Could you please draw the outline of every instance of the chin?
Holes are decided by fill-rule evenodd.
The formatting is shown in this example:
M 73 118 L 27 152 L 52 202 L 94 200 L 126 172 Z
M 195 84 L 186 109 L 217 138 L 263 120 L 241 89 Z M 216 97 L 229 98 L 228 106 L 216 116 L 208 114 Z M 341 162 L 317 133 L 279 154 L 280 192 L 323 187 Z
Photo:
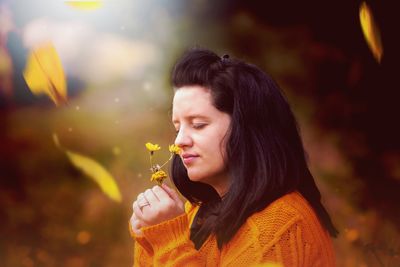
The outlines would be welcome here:
M 200 182 L 202 179 L 196 176 L 188 175 L 190 180 L 194 182 Z
M 188 172 L 188 176 L 191 181 L 196 182 L 200 182 L 205 178 L 197 173 L 194 173 Z

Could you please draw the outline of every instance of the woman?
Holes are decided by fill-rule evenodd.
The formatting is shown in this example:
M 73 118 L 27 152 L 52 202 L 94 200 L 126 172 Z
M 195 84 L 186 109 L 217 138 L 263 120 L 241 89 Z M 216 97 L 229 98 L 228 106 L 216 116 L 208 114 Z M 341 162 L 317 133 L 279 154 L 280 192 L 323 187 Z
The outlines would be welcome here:
M 172 75 L 174 90 L 172 120 L 177 132 L 175 144 L 181 148 L 181 154 L 173 159 L 171 175 L 175 186 L 188 201 L 184 205 L 175 191 L 166 185 L 156 186 L 141 193 L 133 204 L 134 211 L 130 223 L 131 233 L 135 240 L 134 266 L 251 266 L 269 262 L 287 266 L 335 266 L 333 247 L 329 235 L 336 236 L 337 232 L 320 200 L 320 193 L 307 166 L 305 154 L 294 116 L 285 98 L 276 83 L 256 66 L 232 59 L 226 55 L 221 58 L 211 51 L 200 49 L 192 49 L 185 53 L 175 66 Z

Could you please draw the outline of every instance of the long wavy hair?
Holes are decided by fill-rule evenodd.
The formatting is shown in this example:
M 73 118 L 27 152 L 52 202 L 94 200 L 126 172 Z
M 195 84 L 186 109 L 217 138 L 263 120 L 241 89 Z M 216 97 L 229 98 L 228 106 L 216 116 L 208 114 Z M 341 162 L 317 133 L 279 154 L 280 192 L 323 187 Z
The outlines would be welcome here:
M 271 77 L 254 65 L 225 56 L 221 57 L 206 49 L 194 48 L 187 51 L 178 61 L 172 71 L 172 85 L 176 91 L 183 86 L 196 85 L 208 88 L 211 93 L 214 106 L 222 112 L 228 113 L 231 117 L 231 123 L 227 134 L 225 163 L 231 180 L 230 187 L 222 199 L 213 187 L 204 183 L 191 181 L 179 156 L 175 156 L 172 163 L 171 174 L 174 184 L 184 197 L 196 205 L 201 205 L 197 217 L 201 216 L 202 222 L 191 229 L 191 238 L 198 250 L 210 234 L 215 234 L 219 249 L 231 239 L 250 215 L 262 210 L 279 197 L 296 190 L 302 194 L 315 211 L 321 223 L 335 238 L 338 233 L 331 221 L 330 217 L 320 200 L 321 196 L 307 165 L 306 156 L 300 136 L 298 126 L 292 111 L 283 93 Z

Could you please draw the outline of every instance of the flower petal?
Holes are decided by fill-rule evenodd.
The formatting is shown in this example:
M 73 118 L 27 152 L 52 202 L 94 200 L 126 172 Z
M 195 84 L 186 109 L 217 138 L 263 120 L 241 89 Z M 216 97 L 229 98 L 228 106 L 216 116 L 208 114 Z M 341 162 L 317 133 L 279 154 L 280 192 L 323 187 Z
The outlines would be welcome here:
M 149 142 L 145 144 L 146 148 L 150 151 L 153 152 L 161 149 L 161 147 L 157 144 L 153 144 Z

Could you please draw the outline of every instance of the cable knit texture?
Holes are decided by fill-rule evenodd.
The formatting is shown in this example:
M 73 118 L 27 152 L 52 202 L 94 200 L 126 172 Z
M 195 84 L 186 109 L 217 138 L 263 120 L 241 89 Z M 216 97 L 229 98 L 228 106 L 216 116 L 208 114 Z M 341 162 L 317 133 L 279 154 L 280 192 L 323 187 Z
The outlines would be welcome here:
M 281 197 L 272 203 L 263 210 L 250 216 L 227 245 L 223 247 L 221 251 L 218 249 L 216 239 L 214 235 L 209 236 L 200 249 L 196 250 L 193 243 L 190 239 L 190 226 L 199 208 L 189 202 L 185 202 L 185 213 L 173 219 L 151 226 L 142 228 L 143 236 L 138 238 L 129 226 L 130 232 L 135 241 L 134 250 L 134 266 L 264 266 L 269 266 L 262 263 L 277 263 L 273 266 L 287 266 L 294 267 L 301 266 L 326 267 L 335 266 L 334 250 L 328 233 L 322 226 L 313 210 L 299 192 L 293 192 Z

